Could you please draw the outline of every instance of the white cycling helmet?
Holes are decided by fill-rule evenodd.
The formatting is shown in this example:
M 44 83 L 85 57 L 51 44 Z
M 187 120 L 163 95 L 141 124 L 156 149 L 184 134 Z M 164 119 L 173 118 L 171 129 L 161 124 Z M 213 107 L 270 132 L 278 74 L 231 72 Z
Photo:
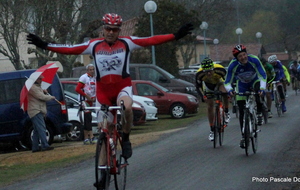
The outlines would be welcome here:
M 269 55 L 268 62 L 271 63 L 277 61 L 277 56 L 275 55 L 271 55 L 270 57 Z

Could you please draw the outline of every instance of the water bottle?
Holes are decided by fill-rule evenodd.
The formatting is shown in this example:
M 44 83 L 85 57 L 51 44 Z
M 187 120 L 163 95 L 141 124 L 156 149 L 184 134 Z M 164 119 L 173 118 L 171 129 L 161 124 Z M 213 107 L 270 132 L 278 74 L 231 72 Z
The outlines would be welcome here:
M 113 138 L 110 138 L 109 141 L 111 147 L 112 153 L 112 155 L 115 155 L 115 148 L 113 140 Z

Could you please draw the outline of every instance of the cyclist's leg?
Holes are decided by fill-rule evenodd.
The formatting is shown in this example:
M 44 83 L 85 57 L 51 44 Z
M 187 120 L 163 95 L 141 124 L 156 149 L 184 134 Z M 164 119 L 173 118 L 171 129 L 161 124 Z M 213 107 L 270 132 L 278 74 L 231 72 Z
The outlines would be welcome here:
M 207 105 L 207 115 L 210 127 L 210 131 L 208 139 L 211 141 L 215 140 L 214 139 L 214 132 L 213 134 L 214 128 L 214 95 L 207 93 L 212 93 L 216 87 L 216 86 L 211 87 L 214 89 L 207 88 L 209 87 L 207 86 L 204 81 L 203 85 L 204 93 L 206 97 L 206 99 L 205 101 Z
M 121 100 L 122 101 L 124 102 L 125 110 L 125 123 L 121 126 L 123 127 L 123 131 L 122 138 L 123 144 L 122 149 L 123 147 L 123 152 L 122 154 L 125 159 L 127 159 L 131 157 L 132 155 L 132 149 L 131 144 L 129 138 L 130 133 L 132 125 L 133 125 L 133 114 L 132 107 L 133 101 L 132 96 L 132 87 L 130 86 L 131 87 L 126 87 L 122 89 L 118 96 L 117 100 L 117 104 L 120 105 Z
M 242 139 L 241 137 L 240 146 L 242 148 L 246 147 L 245 146 L 245 142 L 243 130 L 243 126 L 244 122 L 243 124 L 244 114 L 244 107 L 246 102 L 244 101 L 246 100 L 237 100 L 237 103 L 239 111 L 239 118 L 240 128 Z
M 215 99 L 211 98 L 206 100 L 207 108 L 207 115 L 209 123 L 211 128 L 210 128 L 212 132 L 213 127 L 214 113 L 214 100 Z
M 247 97 L 243 96 L 236 95 L 236 99 L 239 111 L 239 117 L 240 127 L 242 135 L 243 135 L 242 131 L 243 125 L 244 109 L 244 108 L 246 101 L 245 102 L 246 98 Z M 239 93 L 243 93 L 247 91 L 248 88 L 249 90 L 249 84 L 238 82 L 240 81 L 237 81 L 236 90 Z
M 228 107 L 229 109 L 229 104 L 228 95 L 226 94 L 224 95 L 223 96 L 224 107 L 225 117 L 225 121 L 227 124 L 230 120 L 230 115 L 229 111 Z M 225 93 L 227 92 L 225 88 L 223 83 L 220 83 L 219 88 L 219 90 Z
M 243 122 L 244 112 L 245 100 L 238 100 L 237 103 L 240 114 L 239 117 L 240 128 L 242 136 L 243 136 L 242 127 L 243 129 Z
M 291 75 L 291 80 L 292 88 L 294 91 L 295 83 L 295 79 L 293 75 Z
M 282 106 L 282 111 L 285 112 L 286 112 L 285 97 L 284 91 L 282 83 L 279 83 L 277 86 L 278 92 L 281 100 Z
M 283 91 L 286 98 L 287 92 L 287 88 L 286 90 L 287 85 L 287 81 L 285 78 L 282 82 L 283 87 Z
M 258 125 L 262 125 L 263 115 L 262 117 L 263 102 L 261 100 L 260 95 L 256 94 L 255 96 L 257 107 L 257 119 Z M 257 80 L 254 84 L 254 89 L 256 93 L 260 90 L 260 82 L 258 81 Z M 263 96 L 262 98 L 264 98 Z
M 268 112 L 269 118 L 273 117 L 272 116 L 271 108 L 272 106 L 271 91 L 268 89 L 266 92 L 266 97 Z

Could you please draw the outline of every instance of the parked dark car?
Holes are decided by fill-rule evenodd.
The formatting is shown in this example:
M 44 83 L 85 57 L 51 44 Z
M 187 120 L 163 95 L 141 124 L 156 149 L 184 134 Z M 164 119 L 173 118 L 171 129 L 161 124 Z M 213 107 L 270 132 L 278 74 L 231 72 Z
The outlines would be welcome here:
M 32 145 L 32 138 L 33 127 L 30 119 L 27 113 L 28 112 L 24 113 L 20 106 L 20 94 L 21 90 L 24 85 L 26 80 L 34 70 L 21 70 L 23 71 L 5 72 L 0 73 L 0 142 L 3 143 L 20 143 L 30 149 Z M 64 93 L 60 82 L 57 74 L 54 78 L 53 83 L 48 89 L 48 92 L 52 95 L 56 97 L 56 99 L 62 103 L 62 105 L 53 100 L 47 102 L 47 114 L 45 120 L 47 131 L 47 139 L 50 145 L 52 143 L 55 135 L 65 134 L 69 132 L 72 125 L 68 121 L 68 115 L 65 103 Z
M 146 114 L 145 109 L 141 103 L 134 101 L 135 104 L 134 104 L 132 108 L 133 108 L 133 124 L 136 125 L 140 125 L 145 123 L 146 121 Z M 62 85 L 64 90 L 68 92 L 70 92 L 74 94 L 78 94 L 77 93 L 75 90 L 76 87 L 78 82 L 77 82 L 73 80 L 68 80 L 64 79 L 62 80 L 61 81 Z
M 169 91 L 186 93 L 194 95 L 197 95 L 195 84 L 190 82 L 177 78 L 165 70 L 155 65 L 151 64 L 144 64 L 132 63 L 130 64 L 129 65 L 130 73 L 132 80 L 147 80 L 152 81 L 168 89 L 169 89 Z M 72 77 L 79 77 L 86 72 L 86 68 L 84 67 L 75 67 L 72 71 Z
M 181 118 L 185 117 L 186 114 L 193 114 L 198 112 L 198 108 L 199 104 L 198 99 L 194 96 L 190 94 L 172 92 L 158 84 L 155 83 L 151 81 L 137 80 L 133 80 L 132 83 L 133 90 L 133 94 L 150 98 L 155 102 L 156 106 L 158 109 L 158 114 L 169 114 L 174 118 Z

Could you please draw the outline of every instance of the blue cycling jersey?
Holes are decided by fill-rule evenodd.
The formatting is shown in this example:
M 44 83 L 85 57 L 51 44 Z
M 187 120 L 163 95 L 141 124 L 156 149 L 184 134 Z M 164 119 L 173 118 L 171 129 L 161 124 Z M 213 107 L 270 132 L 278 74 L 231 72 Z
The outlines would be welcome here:
M 275 76 L 274 81 L 278 81 L 284 78 L 285 76 L 284 71 L 282 65 L 282 63 L 278 60 L 276 61 L 277 63 L 273 65 L 274 70 L 276 75 Z
M 235 58 L 229 63 L 229 65 L 226 77 L 224 84 L 227 91 L 233 90 L 232 86 L 231 84 L 236 81 L 238 85 L 238 89 L 245 89 L 249 90 L 249 86 L 251 83 L 251 87 L 255 81 L 260 81 L 260 89 L 264 90 L 266 87 L 266 73 L 264 68 L 258 57 L 250 54 L 248 54 L 248 63 L 243 65 Z

